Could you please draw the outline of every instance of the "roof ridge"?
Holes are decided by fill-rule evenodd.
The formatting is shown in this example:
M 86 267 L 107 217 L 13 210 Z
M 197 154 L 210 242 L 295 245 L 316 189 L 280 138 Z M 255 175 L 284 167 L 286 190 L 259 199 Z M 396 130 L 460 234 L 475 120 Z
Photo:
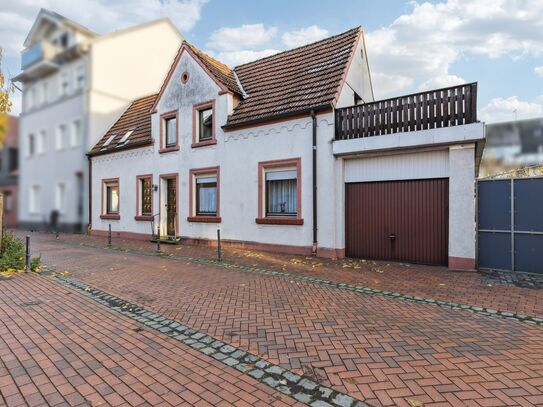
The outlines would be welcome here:
M 362 25 L 359 25 L 343 32 L 334 35 L 329 37 L 324 38 L 320 40 L 297 47 L 288 49 L 274 54 L 269 56 L 257 59 L 253 61 L 238 65 L 233 68 L 235 70 L 239 68 L 259 62 L 274 58 L 287 53 L 297 51 L 301 49 L 309 47 L 327 41 L 329 41 L 346 34 L 354 31 L 358 31 L 362 30 Z

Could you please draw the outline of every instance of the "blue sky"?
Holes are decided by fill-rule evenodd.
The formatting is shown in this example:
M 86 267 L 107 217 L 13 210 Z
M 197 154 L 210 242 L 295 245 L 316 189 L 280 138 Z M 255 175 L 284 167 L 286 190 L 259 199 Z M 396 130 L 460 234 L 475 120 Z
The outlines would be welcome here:
M 364 27 L 376 97 L 386 97 L 465 82 L 479 81 L 479 117 L 489 122 L 543 116 L 543 6 L 542 0 L 450 0 L 418 2 L 401 0 L 346 0 L 338 1 L 278 0 L 274 1 L 210 0 L 89 0 L 19 0 L 15 2 L 0 0 L 0 44 L 5 50 L 5 66 L 13 76 L 19 71 L 19 54 L 24 38 L 41 6 L 51 9 L 100 33 L 105 33 L 161 17 L 170 17 L 183 35 L 196 46 L 231 66 L 334 34 L 359 25 Z M 14 113 L 18 113 L 21 103 L 16 97 Z

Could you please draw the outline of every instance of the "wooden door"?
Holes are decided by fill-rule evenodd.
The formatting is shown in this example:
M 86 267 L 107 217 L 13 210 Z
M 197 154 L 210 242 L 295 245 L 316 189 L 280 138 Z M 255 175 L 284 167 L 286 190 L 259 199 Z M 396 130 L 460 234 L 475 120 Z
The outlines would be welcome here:
M 172 178 L 168 178 L 167 181 L 167 235 L 175 237 L 176 235 L 176 225 L 177 203 L 176 179 Z

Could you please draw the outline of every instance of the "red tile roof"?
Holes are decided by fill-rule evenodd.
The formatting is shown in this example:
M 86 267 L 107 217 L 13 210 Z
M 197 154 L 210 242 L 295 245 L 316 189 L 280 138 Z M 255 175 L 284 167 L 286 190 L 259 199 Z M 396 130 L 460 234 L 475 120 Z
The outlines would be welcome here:
M 150 109 L 153 106 L 158 95 L 155 94 L 135 100 L 120 117 L 115 123 L 90 151 L 89 155 L 93 156 L 103 154 L 149 145 L 153 143 L 151 131 L 151 116 Z M 131 130 L 133 131 L 124 144 L 119 145 L 119 142 L 126 133 Z M 104 147 L 104 143 L 112 136 L 114 136 L 108 145 Z
M 151 115 L 184 49 L 188 49 L 221 86 L 243 98 L 229 117 L 224 129 L 260 121 L 270 120 L 277 117 L 307 111 L 314 108 L 333 107 L 352 56 L 361 34 L 361 26 L 340 34 L 324 39 L 320 41 L 239 66 L 233 70 L 224 64 L 205 54 L 186 42 L 181 47 L 163 85 L 159 94 L 146 97 L 134 101 L 111 128 L 93 148 L 89 154 L 96 155 L 108 153 L 139 146 L 149 145 L 153 142 L 151 132 Z M 134 130 L 124 145 L 118 145 L 119 140 L 129 130 Z M 113 135 L 115 136 L 107 146 L 103 144 Z
M 248 96 L 242 100 L 229 118 L 226 127 L 235 126 L 250 122 L 301 111 L 320 106 L 333 104 L 338 92 L 361 33 L 361 26 L 342 33 L 305 46 L 280 53 L 233 68 Z

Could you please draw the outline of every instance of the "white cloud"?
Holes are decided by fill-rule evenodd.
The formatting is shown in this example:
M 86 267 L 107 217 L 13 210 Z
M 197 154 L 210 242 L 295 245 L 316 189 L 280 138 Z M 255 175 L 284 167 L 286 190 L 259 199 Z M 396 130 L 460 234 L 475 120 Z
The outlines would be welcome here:
M 231 67 L 233 67 L 278 53 L 281 50 L 273 49 L 265 49 L 258 51 L 248 50 L 230 51 L 226 51 L 215 53 L 212 51 L 205 51 L 210 55 Z
M 454 75 L 445 75 L 441 76 L 438 76 L 430 79 L 422 83 L 419 87 L 420 91 L 449 87 L 465 83 L 467 82 L 464 79 L 458 76 Z
M 413 88 L 440 82 L 454 82 L 453 78 L 459 78 L 450 72 L 452 65 L 464 56 L 481 55 L 493 58 L 507 56 L 514 58 L 543 55 L 543 2 L 539 0 L 449 0 L 445 2 L 435 4 L 414 2 L 412 12 L 401 16 L 388 26 L 367 33 L 366 40 L 371 68 L 373 75 L 396 75 L 413 79 Z M 397 86 L 389 86 L 381 91 L 376 84 L 374 89 L 378 97 L 384 97 L 402 91 L 405 83 L 400 81 Z
M 328 30 L 321 28 L 316 25 L 313 25 L 308 27 L 297 30 L 284 33 L 281 38 L 283 43 L 289 48 L 293 48 L 317 41 L 324 38 L 328 36 Z
M 6 49 L 6 53 L 13 55 L 17 54 L 22 48 L 22 44 L 41 7 L 49 9 L 65 16 L 99 33 L 104 34 L 109 32 L 163 17 L 169 17 L 182 33 L 189 31 L 201 17 L 201 9 L 208 0 L 117 0 L 113 2 L 106 0 L 78 0 L 76 6 L 73 0 L 19 0 L 5 3 L 0 11 L 0 44 Z
M 534 70 L 539 76 L 543 77 L 543 66 L 537 66 L 539 67 L 535 67 Z
M 397 95 L 406 92 L 413 87 L 414 80 L 409 77 L 400 75 L 388 74 L 377 72 L 372 72 L 371 76 L 372 80 L 372 84 L 375 94 L 376 99 L 379 99 L 387 95 Z
M 492 122 L 504 121 L 516 119 L 524 119 L 543 116 L 543 104 L 519 100 L 517 96 L 512 96 L 505 99 L 503 98 L 494 98 L 483 108 L 479 112 L 479 118 L 487 123 Z
M 260 23 L 256 24 L 247 24 L 236 27 L 223 27 L 211 33 L 210 38 L 206 46 L 217 51 L 238 51 L 255 48 L 265 44 L 275 37 L 277 31 L 277 27 L 267 27 Z

